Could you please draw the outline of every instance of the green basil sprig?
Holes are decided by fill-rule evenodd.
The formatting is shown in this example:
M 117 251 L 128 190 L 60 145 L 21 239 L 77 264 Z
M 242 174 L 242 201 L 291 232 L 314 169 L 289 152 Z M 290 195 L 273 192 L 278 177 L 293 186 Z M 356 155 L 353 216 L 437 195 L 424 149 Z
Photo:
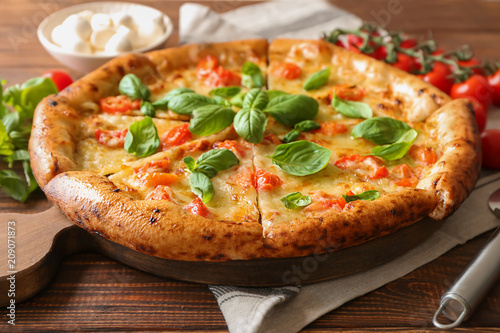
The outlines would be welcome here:
M 234 121 L 234 126 L 235 130 L 245 141 L 256 144 L 261 142 L 263 139 L 267 122 L 267 116 L 263 112 L 258 109 L 252 108 L 244 108 L 235 115 Z
M 154 117 L 155 115 L 155 109 L 151 102 L 147 101 L 142 101 L 141 104 L 140 109 L 141 113 L 145 115 L 145 116 Z
M 122 95 L 126 95 L 133 99 L 140 99 L 145 101 L 149 100 L 150 96 L 150 91 L 147 86 L 143 84 L 141 80 L 134 74 L 126 74 L 121 80 L 119 84 L 119 90 Z
M 212 183 L 210 179 L 216 176 L 218 172 L 226 170 L 239 163 L 239 161 L 235 154 L 230 150 L 226 149 L 213 149 L 201 155 L 196 162 L 191 156 L 184 157 L 183 161 L 190 172 L 189 183 L 192 192 L 196 194 L 206 204 L 213 196 L 214 191 Z
M 254 88 L 247 93 L 243 101 L 243 108 L 253 108 L 257 109 L 262 110 L 265 108 L 269 101 L 268 95 L 267 95 L 266 91 L 261 90 L 257 88 Z
M 319 109 L 319 104 L 315 99 L 304 95 L 282 95 L 271 100 L 263 111 L 272 116 L 275 120 L 284 125 L 293 126 L 301 121 L 314 119 L 318 113 Z
M 232 124 L 235 114 L 232 109 L 219 105 L 206 105 L 198 108 L 193 111 L 191 121 L 189 127 L 189 131 L 194 134 L 202 136 L 207 136 L 218 132 Z
M 331 151 L 323 147 L 311 142 L 302 140 L 284 144 L 278 145 L 275 149 L 272 156 L 266 156 L 272 159 L 272 163 L 285 172 L 297 176 L 307 176 L 318 172 L 328 165 L 331 155 Z
M 170 91 L 161 98 L 151 104 L 157 109 L 165 110 L 168 108 L 168 104 L 171 99 L 179 95 L 186 93 L 194 93 L 194 91 L 193 90 L 188 88 L 180 87 L 181 88 L 177 88 Z
M 362 102 L 343 100 L 339 98 L 335 93 L 331 103 L 333 108 L 338 112 L 347 117 L 354 118 L 372 118 L 373 114 L 372 110 L 368 104 Z
M 372 201 L 381 197 L 380 193 L 378 191 L 374 190 L 369 190 L 362 193 L 355 195 L 342 195 L 346 202 L 348 203 L 352 201 L 362 200 L 371 201 Z
M 328 82 L 331 71 L 331 69 L 330 68 L 326 68 L 315 73 L 310 77 L 309 77 L 303 85 L 303 89 L 307 91 L 311 90 L 318 89 L 324 85 Z
M 297 140 L 300 136 L 301 132 L 305 132 L 310 131 L 317 129 L 321 127 L 318 123 L 312 120 L 306 120 L 299 123 L 295 124 L 294 129 L 286 134 L 282 140 L 283 143 L 288 143 Z
M 354 138 L 362 137 L 378 145 L 372 149 L 371 154 L 377 156 L 381 157 L 387 160 L 396 160 L 405 156 L 418 135 L 418 132 L 407 124 L 401 121 L 386 117 L 375 117 L 364 121 L 359 124 L 352 130 L 351 135 Z
M 264 86 L 265 82 L 261 69 L 253 62 L 248 61 L 243 64 L 242 70 L 242 85 L 250 89 L 255 88 L 259 88 Z
M 216 102 L 219 106 L 220 105 L 228 107 L 230 107 L 233 105 L 228 100 L 220 96 L 216 95 L 212 97 Z
M 239 108 L 243 108 L 243 101 L 246 96 L 247 93 L 245 92 L 241 92 L 239 93 L 230 99 L 230 103 L 233 105 L 238 107 Z
M 290 95 L 289 93 L 279 90 L 269 90 L 265 91 L 267 92 L 269 98 L 269 102 L 270 101 L 280 96 L 286 95 Z
M 217 104 L 217 101 L 212 98 L 195 93 L 187 92 L 173 97 L 168 103 L 168 108 L 172 111 L 178 114 L 187 115 L 191 115 L 194 110 L 204 106 Z
M 156 127 L 151 117 L 146 116 L 140 121 L 135 122 L 130 125 L 129 129 L 125 138 L 125 143 L 124 147 L 127 152 L 138 157 L 143 157 L 148 156 L 154 153 L 160 145 L 160 141 L 158 135 Z
M 212 89 L 209 93 L 210 96 L 218 96 L 226 98 L 230 98 L 240 93 L 241 91 L 241 87 L 237 86 L 231 86 L 227 87 L 220 87 Z
M 311 204 L 311 197 L 307 195 L 303 195 L 299 192 L 294 192 L 288 194 L 280 199 L 286 208 L 292 209 L 301 208 Z

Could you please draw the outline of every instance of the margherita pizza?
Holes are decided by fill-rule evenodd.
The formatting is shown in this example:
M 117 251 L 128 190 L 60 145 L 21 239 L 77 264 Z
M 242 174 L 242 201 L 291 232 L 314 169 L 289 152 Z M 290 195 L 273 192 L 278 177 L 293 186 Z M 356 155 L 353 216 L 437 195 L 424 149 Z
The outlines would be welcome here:
M 465 100 L 451 100 L 447 95 L 416 77 L 361 54 L 356 54 L 323 41 L 279 39 L 268 45 L 267 40 L 249 40 L 216 44 L 194 45 L 120 57 L 82 78 L 60 93 L 44 99 L 37 107 L 30 145 L 30 153 L 34 175 L 47 196 L 70 219 L 80 226 L 107 239 L 147 254 L 169 259 L 219 261 L 303 256 L 345 248 L 394 232 L 425 217 L 441 220 L 452 214 L 470 193 L 477 179 L 480 167 L 479 140 L 472 110 Z

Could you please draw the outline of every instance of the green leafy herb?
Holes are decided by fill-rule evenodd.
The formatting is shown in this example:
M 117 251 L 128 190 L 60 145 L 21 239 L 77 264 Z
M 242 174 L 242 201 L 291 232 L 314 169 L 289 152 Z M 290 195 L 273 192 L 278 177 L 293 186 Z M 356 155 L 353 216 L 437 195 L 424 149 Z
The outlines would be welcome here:
M 220 105 L 205 105 L 193 110 L 192 117 L 189 127 L 190 132 L 197 135 L 204 136 L 214 134 L 231 125 L 235 116 L 234 110 Z
M 311 197 L 307 195 L 303 195 L 299 192 L 294 192 L 288 194 L 280 199 L 286 208 L 292 209 L 301 208 L 311 204 Z
M 374 190 L 369 190 L 362 193 L 355 195 L 342 195 L 346 202 L 348 203 L 352 201 L 362 200 L 371 201 L 372 201 L 381 197 L 380 193 L 378 191 Z
M 220 96 L 216 95 L 212 97 L 216 102 L 219 106 L 220 105 L 228 107 L 231 107 L 232 105 L 228 100 Z
M 180 87 L 170 91 L 163 97 L 160 99 L 152 103 L 155 108 L 158 109 L 166 110 L 168 108 L 168 104 L 171 99 L 179 95 L 186 93 L 195 93 L 192 89 Z
M 411 147 L 413 143 L 418 135 L 418 131 L 411 129 L 403 135 L 399 140 L 394 143 L 386 145 L 377 146 L 372 149 L 371 154 L 375 156 L 381 157 L 387 160 L 396 160 L 404 157 Z
M 229 149 L 213 149 L 205 153 L 200 156 L 197 161 L 197 166 L 204 165 L 210 165 L 218 171 L 223 171 L 230 168 L 235 165 L 239 164 L 239 161 L 235 154 Z
M 316 121 L 310 120 L 305 120 L 301 122 L 296 124 L 295 123 L 294 129 L 302 132 L 306 132 L 318 129 L 321 127 Z
M 270 101 L 276 98 L 277 97 L 285 95 L 291 95 L 288 93 L 283 91 L 277 90 L 266 90 L 267 94 L 268 94 L 269 100 Z
M 283 95 L 275 98 L 269 102 L 263 111 L 272 116 L 275 120 L 284 125 L 293 126 L 301 121 L 314 119 L 318 113 L 319 105 L 315 99 L 304 95 Z
M 303 85 L 303 89 L 307 91 L 317 89 L 321 87 L 327 83 L 331 72 L 331 68 L 326 68 L 315 73 L 310 77 L 309 77 Z
M 140 109 L 141 113 L 145 115 L 145 116 L 154 117 L 156 112 L 155 108 L 154 107 L 151 102 L 147 101 L 142 101 L 141 104 Z
M 408 131 L 412 129 L 410 126 L 403 122 L 392 118 L 384 117 L 375 117 L 363 121 L 352 130 L 351 135 L 353 138 L 357 138 L 361 137 L 379 145 L 390 144 L 395 142 L 405 135 Z
M 283 137 L 282 141 L 283 143 L 287 143 L 295 141 L 300 137 L 301 133 L 300 131 L 293 129 L 295 130 L 293 130 L 289 132 Z
M 331 152 L 330 150 L 309 141 L 297 141 L 289 143 L 283 144 L 276 147 L 272 156 L 266 156 L 272 159 L 272 163 L 285 172 L 297 176 L 307 176 L 318 172 L 327 166 L 331 156 Z
M 241 87 L 237 86 L 231 86 L 227 87 L 221 87 L 212 89 L 209 93 L 210 96 L 218 96 L 226 98 L 230 98 L 240 93 L 241 91 Z
M 57 93 L 58 90 L 53 81 L 49 78 L 35 77 L 24 82 L 20 87 L 17 84 L 6 89 L 3 95 L 3 100 L 5 104 L 13 106 L 16 111 L 19 112 L 22 119 L 32 119 L 34 111 L 39 102 L 46 96 Z
M 20 176 L 11 170 L 0 170 L 0 185 L 5 192 L 13 198 L 19 201 L 23 201 L 22 200 L 27 188 L 25 183 Z
M 125 143 L 124 147 L 127 152 L 138 157 L 143 157 L 148 156 L 154 153 L 160 145 L 160 141 L 158 135 L 156 127 L 151 117 L 146 116 L 145 118 L 140 121 L 135 122 L 130 125 L 129 130 L 125 138 Z
M 267 118 L 265 114 L 258 109 L 252 108 L 244 108 L 236 114 L 234 121 L 234 127 L 239 136 L 240 136 L 246 141 L 252 143 L 259 143 L 262 141 L 267 123 Z
M 119 84 L 119 90 L 121 94 L 129 96 L 132 99 L 141 99 L 145 101 L 149 100 L 150 96 L 150 91 L 147 86 L 143 84 L 141 80 L 134 74 L 126 74 L 121 80 Z
M 337 95 L 334 95 L 331 103 L 333 108 L 338 112 L 347 117 L 354 118 L 372 118 L 373 114 L 372 110 L 368 104 L 361 102 L 344 100 L 340 99 Z
M 243 108 L 253 108 L 257 109 L 262 110 L 265 108 L 269 101 L 268 95 L 267 95 L 266 91 L 261 90 L 257 88 L 250 90 L 246 95 L 243 101 Z
M 212 105 L 217 104 L 217 101 L 212 98 L 194 93 L 183 93 L 173 97 L 168 103 L 168 108 L 175 113 L 179 114 L 192 115 L 193 111 L 203 106 Z
M 239 93 L 230 99 L 230 102 L 231 104 L 240 108 L 243 108 L 243 101 L 247 93 L 246 92 L 243 92 Z
M 194 171 L 190 173 L 189 180 L 189 184 L 192 192 L 196 194 L 205 204 L 210 201 L 214 194 L 214 190 L 212 182 L 208 176 L 201 172 Z
M 254 62 L 246 61 L 242 68 L 242 85 L 250 89 L 253 88 L 259 88 L 265 85 L 265 81 L 260 68 Z

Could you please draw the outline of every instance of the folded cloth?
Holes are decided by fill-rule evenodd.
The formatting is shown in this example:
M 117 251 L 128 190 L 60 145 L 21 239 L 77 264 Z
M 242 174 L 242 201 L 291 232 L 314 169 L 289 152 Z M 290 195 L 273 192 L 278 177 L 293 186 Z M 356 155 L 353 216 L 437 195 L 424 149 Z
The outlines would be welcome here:
M 471 195 L 454 215 L 447 219 L 443 226 L 426 241 L 407 253 L 388 263 L 360 273 L 305 286 L 273 288 L 249 288 L 222 286 L 209 286 L 217 300 L 231 333 L 269 332 L 296 332 L 326 313 L 357 297 L 369 292 L 403 276 L 440 256 L 452 248 L 467 241 L 497 226 L 497 220 L 488 210 L 486 203 L 490 194 L 500 186 L 500 173 L 482 176 Z M 248 38 L 267 38 L 272 39 L 280 37 L 313 39 L 320 37 L 322 33 L 338 28 L 358 28 L 362 21 L 357 17 L 323 1 L 305 0 L 291 0 L 265 3 L 239 8 L 220 15 L 199 4 L 184 4 L 180 10 L 180 43 L 218 42 Z M 495 119 L 496 127 L 500 127 L 500 119 Z

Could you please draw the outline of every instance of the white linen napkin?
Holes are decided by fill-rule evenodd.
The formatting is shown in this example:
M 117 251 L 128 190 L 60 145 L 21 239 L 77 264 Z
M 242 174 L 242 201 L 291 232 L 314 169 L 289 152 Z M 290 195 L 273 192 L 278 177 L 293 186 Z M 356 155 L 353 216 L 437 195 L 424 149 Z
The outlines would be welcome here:
M 489 195 L 500 186 L 500 172 L 482 176 L 472 194 L 452 217 L 426 241 L 407 253 L 390 262 L 367 271 L 315 284 L 293 287 L 267 288 L 250 288 L 223 286 L 209 286 L 217 300 L 231 333 L 278 332 L 296 332 L 326 313 L 355 298 L 378 288 L 409 273 L 419 267 L 437 258 L 452 248 L 469 240 L 497 226 L 498 222 L 486 205 Z M 180 9 L 180 43 L 218 42 L 249 38 L 267 38 L 272 39 L 280 37 L 316 39 L 324 32 L 328 32 L 336 28 L 358 28 L 362 22 L 359 18 L 345 11 L 320 0 L 290 0 L 270 2 L 238 8 L 222 14 L 218 14 L 199 4 L 184 4 Z M 490 127 L 500 128 L 500 116 L 490 120 Z

